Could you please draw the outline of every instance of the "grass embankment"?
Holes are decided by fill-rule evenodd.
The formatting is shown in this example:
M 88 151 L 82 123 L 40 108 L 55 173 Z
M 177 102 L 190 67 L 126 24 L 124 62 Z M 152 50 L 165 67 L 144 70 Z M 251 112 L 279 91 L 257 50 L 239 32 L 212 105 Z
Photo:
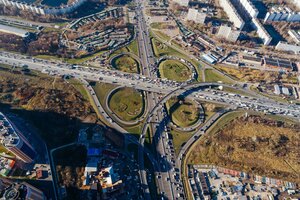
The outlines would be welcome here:
M 191 70 L 188 66 L 181 62 L 177 60 L 165 60 L 161 62 L 159 66 L 159 71 L 161 75 L 161 78 L 166 78 L 170 80 L 179 81 L 177 82 L 182 82 L 186 81 L 190 79 L 192 74 Z
M 231 80 L 224 76 L 218 73 L 211 69 L 206 69 L 204 73 L 205 73 L 206 82 L 217 82 L 221 81 L 223 83 L 232 84 L 233 82 Z
M 139 73 L 140 71 L 140 66 L 139 62 L 130 56 L 128 55 L 123 55 L 118 57 L 117 57 L 112 60 L 112 67 L 116 69 L 124 72 L 133 73 Z
M 143 97 L 141 93 L 131 88 L 122 88 L 120 89 L 114 93 L 112 95 L 109 101 L 109 106 L 114 113 L 121 119 L 125 121 L 131 121 L 135 120 L 140 116 L 141 116 L 144 109 L 143 110 L 144 105 L 145 107 Z
M 72 58 L 74 59 L 66 58 L 60 58 L 56 56 L 46 55 L 38 55 L 34 57 L 47 60 L 56 60 L 56 61 L 58 60 L 69 63 L 70 64 L 80 64 L 97 57 L 102 55 L 102 54 L 106 52 L 107 51 L 101 51 L 96 53 L 95 53 L 91 55 L 87 55 L 82 57 L 83 58 Z
M 192 137 L 193 133 L 194 132 L 182 132 L 171 129 L 171 133 L 173 137 L 173 140 L 174 150 L 177 157 L 180 151 L 182 145 L 183 146 L 185 142 L 186 142 Z
M 195 144 L 188 157 L 188 162 L 195 164 L 204 163 L 213 164 L 224 167 L 248 172 L 291 181 L 296 182 L 300 182 L 300 173 L 299 156 L 300 151 L 298 147 L 300 142 L 299 136 L 300 130 L 299 124 L 295 124 L 291 120 L 287 120 L 280 117 L 273 117 L 261 115 L 251 115 L 255 113 L 250 113 L 249 117 L 241 116 L 242 112 L 235 112 L 227 115 L 222 118 L 216 126 L 212 127 L 212 129 Z

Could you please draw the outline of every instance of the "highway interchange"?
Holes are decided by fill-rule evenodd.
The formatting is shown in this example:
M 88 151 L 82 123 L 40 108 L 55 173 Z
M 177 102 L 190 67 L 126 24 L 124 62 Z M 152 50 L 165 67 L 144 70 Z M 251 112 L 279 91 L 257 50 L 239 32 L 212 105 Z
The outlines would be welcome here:
M 137 27 L 136 36 L 138 40 L 139 54 L 142 67 L 141 74 L 133 74 L 107 69 L 98 69 L 58 62 L 50 61 L 12 53 L 4 52 L 0 52 L 0 63 L 27 68 L 55 75 L 70 75 L 80 80 L 87 88 L 100 114 L 119 132 L 126 134 L 126 139 L 131 142 L 139 145 L 139 153 L 138 157 L 140 170 L 140 177 L 144 193 L 144 199 L 151 199 L 149 185 L 148 173 L 144 165 L 144 152 L 153 166 L 158 192 L 163 199 L 184 199 L 185 197 L 181 179 L 181 169 L 183 156 L 189 148 L 215 121 L 228 112 L 237 109 L 253 110 L 273 114 L 288 116 L 293 118 L 300 119 L 300 105 L 281 103 L 267 98 L 254 95 L 246 89 L 220 83 L 180 83 L 173 81 L 158 78 L 155 69 L 155 60 L 149 35 L 149 29 L 144 15 L 145 1 L 140 0 L 136 0 L 137 6 L 136 12 L 137 22 Z M 110 115 L 106 113 L 99 101 L 92 88 L 86 80 L 103 82 L 118 85 L 124 87 L 131 87 L 140 90 L 146 91 L 146 96 L 148 105 L 145 120 L 140 139 L 138 140 L 132 136 L 118 124 L 114 122 Z M 174 149 L 168 125 L 170 119 L 165 108 L 166 101 L 172 97 L 180 95 L 187 96 L 194 99 L 227 105 L 229 108 L 222 111 L 218 112 L 202 125 L 186 143 L 181 149 L 177 158 L 174 153 Z M 153 135 L 154 147 L 153 154 L 149 149 L 144 146 L 149 127 Z M 250 95 L 235 94 L 216 89 L 220 86 L 227 87 Z

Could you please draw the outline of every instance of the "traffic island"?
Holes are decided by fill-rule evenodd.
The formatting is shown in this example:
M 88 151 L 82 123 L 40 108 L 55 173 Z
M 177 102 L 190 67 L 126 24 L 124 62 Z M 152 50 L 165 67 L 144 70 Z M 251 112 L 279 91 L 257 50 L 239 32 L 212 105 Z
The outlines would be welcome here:
M 121 54 L 116 56 L 111 59 L 111 66 L 114 67 L 112 68 L 123 72 L 132 73 L 140 73 L 140 65 L 139 61 L 132 56 L 130 55 L 125 54 Z
M 107 99 L 107 107 L 114 117 L 115 118 L 123 124 L 128 125 L 135 125 L 139 123 L 141 119 L 144 114 L 146 104 L 144 99 L 144 95 L 143 93 L 132 88 L 121 88 L 119 87 L 110 92 Z M 130 124 L 127 123 L 130 122 Z

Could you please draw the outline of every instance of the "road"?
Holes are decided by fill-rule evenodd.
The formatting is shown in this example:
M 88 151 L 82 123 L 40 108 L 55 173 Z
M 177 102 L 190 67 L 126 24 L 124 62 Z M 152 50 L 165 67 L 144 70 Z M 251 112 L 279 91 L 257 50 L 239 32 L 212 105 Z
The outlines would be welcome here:
M 72 75 L 76 78 L 82 78 L 94 81 L 98 81 L 120 85 L 126 87 L 130 87 L 141 90 L 163 94 L 168 94 L 181 88 L 185 92 L 197 87 L 208 86 L 222 86 L 227 87 L 247 93 L 250 97 L 253 93 L 246 89 L 231 86 L 226 84 L 218 83 L 199 83 L 193 84 L 177 83 L 173 81 L 168 81 L 157 78 L 147 77 L 142 75 L 132 74 L 110 70 L 94 69 L 82 66 L 77 66 L 75 67 L 69 64 L 50 62 L 46 60 L 37 59 L 33 59 L 17 54 L 15 54 L 0 52 L 0 63 L 8 64 L 21 67 L 25 65 L 32 69 L 44 72 L 46 70 L 51 71 L 53 75 L 63 75 L 67 74 Z M 290 104 L 277 102 L 274 100 L 257 96 L 256 98 L 252 98 L 250 103 L 246 98 L 241 98 L 239 101 L 240 107 L 244 107 L 246 109 L 251 109 L 260 111 L 263 110 L 270 113 L 284 115 L 294 117 L 300 119 L 300 106 L 295 104 Z M 209 99 L 214 99 L 214 102 L 227 103 L 229 106 L 231 101 L 235 101 L 236 96 L 230 96 L 226 97 L 220 93 L 205 93 L 202 100 L 213 101 Z M 148 102 L 150 107 L 157 103 Z M 152 94 L 151 99 L 157 99 Z

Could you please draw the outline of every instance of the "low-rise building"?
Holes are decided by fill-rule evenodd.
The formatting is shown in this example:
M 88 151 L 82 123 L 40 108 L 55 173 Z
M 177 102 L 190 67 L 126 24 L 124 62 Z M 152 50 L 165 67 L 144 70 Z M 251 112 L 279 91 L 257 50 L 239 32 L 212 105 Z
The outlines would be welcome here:
M 188 13 L 186 19 L 187 20 L 194 21 L 195 23 L 199 23 L 204 24 L 206 19 L 206 13 L 202 13 L 195 9 L 191 9 L 191 7 L 188 11 Z
M 285 51 L 291 51 L 295 53 L 295 54 L 299 54 L 300 52 L 300 47 L 299 45 L 289 44 L 290 43 L 280 41 L 276 46 L 275 48 L 276 50 Z
M 227 40 L 231 42 L 236 42 L 238 40 L 240 33 L 240 31 L 236 30 L 232 30 L 231 27 L 225 26 L 221 26 L 218 32 L 217 36 L 221 38 L 225 38 Z
M 265 57 L 263 59 L 263 63 L 264 67 L 270 68 L 274 68 L 279 70 L 282 71 L 290 72 L 294 70 L 294 63 L 288 60 L 284 60 L 275 58 L 271 58 Z

